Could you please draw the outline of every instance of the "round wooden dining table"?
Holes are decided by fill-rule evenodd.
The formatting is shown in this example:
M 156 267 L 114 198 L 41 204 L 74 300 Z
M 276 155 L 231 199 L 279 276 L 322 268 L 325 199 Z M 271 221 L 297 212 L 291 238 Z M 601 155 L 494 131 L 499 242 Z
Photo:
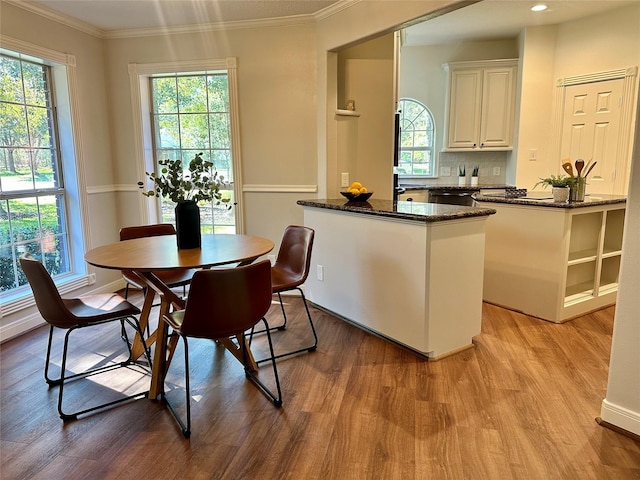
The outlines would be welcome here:
M 144 352 L 145 346 L 148 348 L 155 343 L 155 347 L 149 398 L 154 399 L 161 393 L 163 379 L 175 347 L 175 342 L 167 344 L 168 325 L 161 318 L 172 309 L 183 309 L 186 301 L 175 293 L 155 275 L 154 271 L 177 269 L 206 268 L 235 264 L 245 265 L 270 252 L 274 247 L 274 243 L 268 239 L 254 236 L 235 234 L 202 235 L 201 247 L 192 249 L 177 249 L 176 235 L 167 235 L 138 238 L 116 242 L 94 248 L 85 253 L 85 260 L 91 265 L 102 268 L 124 271 L 133 271 L 143 278 L 147 286 L 140 318 L 140 323 L 143 330 L 147 327 L 155 295 L 159 293 L 161 300 L 157 329 L 144 339 L 136 335 L 132 348 L 134 357 L 138 359 Z M 242 361 L 241 350 L 231 339 L 223 339 L 221 343 Z M 252 357 L 245 361 L 247 367 L 253 369 L 257 367 Z

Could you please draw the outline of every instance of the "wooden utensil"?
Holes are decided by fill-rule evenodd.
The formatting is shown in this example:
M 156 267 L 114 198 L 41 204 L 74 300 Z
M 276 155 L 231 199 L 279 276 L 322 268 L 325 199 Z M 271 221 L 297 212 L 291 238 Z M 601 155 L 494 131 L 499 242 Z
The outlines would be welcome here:
M 584 176 L 586 178 L 595 166 L 597 163 L 597 161 L 592 164 L 591 165 L 587 170 Z
M 585 163 L 584 160 L 580 159 L 577 159 L 575 163 L 577 174 L 578 177 L 580 177 Z
M 568 162 L 566 162 L 562 164 L 562 166 L 566 173 L 567 173 L 572 177 L 574 176 L 573 171 L 572 165 Z

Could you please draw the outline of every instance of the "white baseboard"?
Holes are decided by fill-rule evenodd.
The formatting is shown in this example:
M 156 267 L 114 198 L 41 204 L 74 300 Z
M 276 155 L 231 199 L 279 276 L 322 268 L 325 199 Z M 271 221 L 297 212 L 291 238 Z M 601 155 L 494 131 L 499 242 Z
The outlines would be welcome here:
M 601 419 L 608 423 L 639 436 L 640 436 L 640 412 L 635 412 L 611 403 L 605 399 L 602 401 L 601 412 Z

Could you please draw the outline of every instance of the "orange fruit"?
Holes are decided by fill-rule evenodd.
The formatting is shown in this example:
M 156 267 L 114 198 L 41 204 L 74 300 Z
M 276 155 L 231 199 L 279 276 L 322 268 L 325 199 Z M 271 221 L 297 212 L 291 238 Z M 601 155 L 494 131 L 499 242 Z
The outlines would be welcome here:
M 362 186 L 364 187 L 362 187 L 359 189 L 359 193 L 366 193 L 368 191 L 366 187 Z
M 361 183 L 356 181 L 351 184 L 350 189 L 355 189 L 359 190 L 362 186 L 362 184 Z
M 360 190 L 357 188 L 351 188 L 347 191 L 350 193 L 355 195 L 359 195 L 360 194 Z

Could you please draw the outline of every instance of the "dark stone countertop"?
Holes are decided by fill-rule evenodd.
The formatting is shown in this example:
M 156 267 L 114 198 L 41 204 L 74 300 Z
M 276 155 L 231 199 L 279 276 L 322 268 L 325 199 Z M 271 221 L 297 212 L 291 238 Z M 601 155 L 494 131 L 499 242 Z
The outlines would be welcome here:
M 508 198 L 498 195 L 488 195 L 476 194 L 472 196 L 475 200 L 480 202 L 508 204 L 567 209 L 591 207 L 591 206 L 626 203 L 626 197 L 622 196 L 601 194 L 586 195 L 583 202 L 567 202 L 557 203 L 553 201 L 551 192 L 547 193 L 539 192 L 531 192 L 525 197 Z
M 428 223 L 459 219 L 464 218 L 486 216 L 495 214 L 496 210 L 489 208 L 482 208 L 443 204 L 438 204 L 404 201 L 395 202 L 388 200 L 371 199 L 366 202 L 347 202 L 343 199 L 319 199 L 317 200 L 298 200 L 297 204 L 302 206 L 336 210 L 347 212 Z
M 500 184 L 474 185 L 476 186 L 466 185 L 430 185 L 408 184 L 399 184 L 399 188 L 403 188 L 407 191 L 420 190 L 454 190 L 475 191 L 479 191 L 483 189 L 514 189 L 515 187 L 510 185 Z

